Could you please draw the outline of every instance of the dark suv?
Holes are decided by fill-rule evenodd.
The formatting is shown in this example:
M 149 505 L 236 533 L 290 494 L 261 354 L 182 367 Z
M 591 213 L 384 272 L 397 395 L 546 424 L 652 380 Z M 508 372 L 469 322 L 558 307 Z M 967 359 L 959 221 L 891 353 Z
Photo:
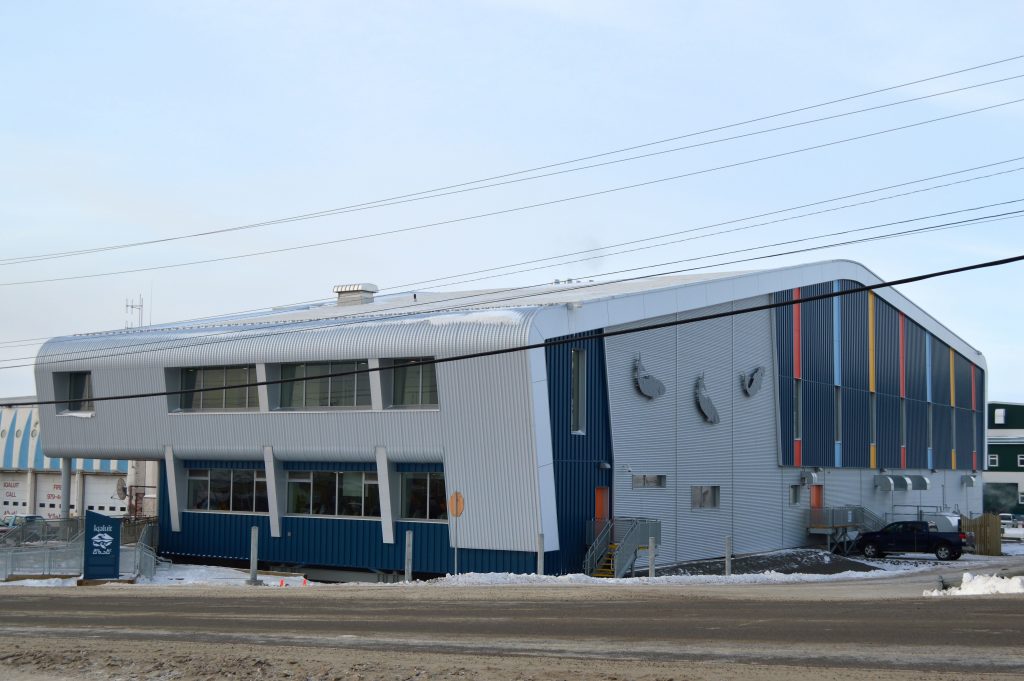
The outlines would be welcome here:
M 889 524 L 877 532 L 863 532 L 858 539 L 858 547 L 868 559 L 881 557 L 888 553 L 913 552 L 934 553 L 939 560 L 957 560 L 964 552 L 964 543 L 967 538 L 965 534 L 956 532 L 939 532 L 933 523 L 926 521 L 902 521 Z

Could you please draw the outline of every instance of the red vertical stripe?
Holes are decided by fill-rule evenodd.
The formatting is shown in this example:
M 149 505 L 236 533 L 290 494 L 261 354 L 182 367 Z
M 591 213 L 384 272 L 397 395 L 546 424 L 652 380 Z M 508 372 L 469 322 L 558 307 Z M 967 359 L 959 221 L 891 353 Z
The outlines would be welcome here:
M 798 379 L 802 378 L 801 363 L 801 308 L 800 304 L 794 304 L 792 316 L 793 320 L 793 374 L 794 378 Z M 801 299 L 800 288 L 793 289 L 793 300 L 797 301 Z
M 794 466 L 798 467 L 802 466 L 802 441 L 798 439 L 794 441 Z
M 901 468 L 906 469 L 907 467 L 907 459 L 906 446 L 901 446 L 900 457 L 901 464 Z
M 971 363 L 971 390 L 972 410 L 977 410 L 976 397 L 976 389 L 975 370 L 975 366 Z
M 905 315 L 901 312 L 899 315 L 899 374 L 900 396 L 906 398 L 906 378 L 905 355 Z
M 977 471 L 978 467 L 977 460 L 977 454 L 976 452 L 972 452 L 972 471 Z

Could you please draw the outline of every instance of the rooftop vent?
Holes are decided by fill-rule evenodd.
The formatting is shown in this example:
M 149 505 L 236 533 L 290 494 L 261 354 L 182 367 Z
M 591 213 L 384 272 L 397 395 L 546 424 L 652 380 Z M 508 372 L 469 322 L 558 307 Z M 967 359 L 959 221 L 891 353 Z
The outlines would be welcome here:
M 342 306 L 359 305 L 372 303 L 374 299 L 374 294 L 380 291 L 376 285 L 369 283 L 357 283 L 355 284 L 342 284 L 336 285 L 333 289 L 334 293 L 337 294 L 337 305 Z

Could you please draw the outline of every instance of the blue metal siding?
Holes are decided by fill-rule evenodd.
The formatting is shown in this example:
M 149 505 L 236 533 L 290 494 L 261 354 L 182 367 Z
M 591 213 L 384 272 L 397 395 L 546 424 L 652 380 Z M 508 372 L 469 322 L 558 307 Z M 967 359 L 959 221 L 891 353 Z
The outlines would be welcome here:
M 182 462 L 185 469 L 213 469 L 264 470 L 264 461 L 235 461 L 213 460 L 186 460 Z
M 972 410 L 971 363 L 964 357 L 958 353 L 954 353 L 954 363 L 956 407 Z
M 779 412 L 781 465 L 786 466 L 794 466 L 794 434 L 793 430 L 794 408 L 794 387 L 792 377 L 779 378 Z
M 801 304 L 801 346 L 802 376 L 804 380 L 830 384 L 834 384 L 833 347 L 833 316 L 831 299 L 824 299 Z M 830 293 L 832 289 L 832 282 L 801 287 L 801 297 L 808 297 Z
M 842 356 L 842 377 L 844 386 L 865 391 L 869 389 L 868 370 L 867 292 L 861 292 L 841 296 Z M 846 291 L 861 285 L 857 283 L 845 280 L 840 283 L 840 288 Z
M 879 467 L 892 468 L 900 468 L 901 461 L 900 452 L 900 397 L 879 393 L 876 398 L 876 422 L 877 430 L 876 445 L 877 459 Z
M 613 499 L 611 467 L 613 463 L 603 339 L 593 339 L 548 346 L 545 350 L 549 404 L 560 551 L 552 562 L 545 561 L 545 572 L 555 574 L 580 572 L 587 547 L 587 526 L 595 511 L 595 488 L 609 487 L 609 499 Z M 586 365 L 585 434 L 571 433 L 572 353 L 574 349 L 585 349 Z M 600 463 L 608 463 L 609 469 L 598 468 Z M 553 340 L 580 338 L 576 335 Z
M 780 378 L 793 378 L 793 311 L 791 305 L 778 308 L 773 308 L 772 313 L 776 330 L 776 344 L 778 367 L 778 374 Z M 773 303 L 789 302 L 793 300 L 792 291 L 782 291 L 772 294 L 771 299 Z
M 305 462 L 285 461 L 282 468 L 286 471 L 376 471 L 376 464 L 372 462 L 341 462 L 333 461 L 311 462 Z
M 825 384 L 809 381 L 802 381 L 803 404 L 802 459 L 803 466 L 834 466 L 835 452 L 834 393 L 835 388 L 831 383 Z
M 867 391 L 848 388 L 842 388 L 842 419 L 843 461 L 844 467 L 860 467 L 867 468 L 870 463 L 870 397 Z
M 932 345 L 931 352 L 932 364 L 931 368 L 932 386 L 932 400 L 935 404 L 950 405 L 949 346 L 933 336 L 931 340 Z
M 182 532 L 171 532 L 165 478 L 162 473 L 160 496 L 160 551 L 162 555 L 245 560 L 249 558 L 249 533 L 253 525 L 260 528 L 259 560 L 291 565 L 400 571 L 404 569 L 404 535 L 406 530 L 413 530 L 413 570 L 419 573 L 442 574 L 453 572 L 454 555 L 448 540 L 448 525 L 444 523 L 396 522 L 396 544 L 383 544 L 379 521 L 287 516 L 282 518 L 282 536 L 276 539 L 270 536 L 268 515 L 251 514 L 182 512 Z M 524 552 L 459 549 L 460 570 L 468 572 L 532 572 L 537 558 L 533 552 Z
M 875 338 L 876 360 L 876 393 L 899 396 L 899 313 L 894 307 L 876 296 L 875 303 Z
M 973 468 L 972 454 L 974 450 L 973 439 L 974 413 L 968 409 L 956 408 L 956 444 L 957 470 L 969 470 Z
M 398 463 L 395 470 L 400 473 L 411 473 L 434 472 L 439 473 L 443 472 L 443 464 L 439 463 Z M 373 470 L 373 468 L 369 468 L 368 470 Z
M 23 436 L 20 444 L 18 462 L 18 467 L 24 469 L 29 469 L 29 447 L 32 418 L 32 412 L 29 410 L 25 423 L 19 427 L 22 431 Z
M 927 419 L 928 404 L 923 401 L 907 399 L 906 401 L 907 419 L 907 468 L 928 468 L 927 450 L 928 444 Z
M 951 432 L 952 416 L 950 407 L 937 404 L 933 404 L 933 466 L 938 469 L 951 469 L 951 449 L 952 441 Z
M 920 325 L 907 318 L 905 324 L 906 364 L 906 395 L 909 399 L 927 401 L 927 357 L 926 344 L 928 335 Z

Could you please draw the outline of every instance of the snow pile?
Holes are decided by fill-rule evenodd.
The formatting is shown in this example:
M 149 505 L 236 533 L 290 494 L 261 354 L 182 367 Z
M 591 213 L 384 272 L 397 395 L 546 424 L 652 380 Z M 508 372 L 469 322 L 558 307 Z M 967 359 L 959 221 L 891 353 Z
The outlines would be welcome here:
M 244 586 L 249 577 L 249 571 L 225 567 L 177 564 L 172 564 L 169 568 L 157 570 L 152 579 L 139 579 L 138 584 L 157 585 L 199 585 Z M 263 581 L 265 585 L 272 587 L 296 587 L 311 586 L 317 583 L 305 579 L 299 574 L 258 573 L 257 578 Z
M 969 573 L 964 573 L 961 586 L 951 588 L 947 590 L 939 590 L 925 591 L 924 596 L 946 596 L 1012 594 L 1024 593 L 1024 577 L 1019 576 L 1010 578 L 993 575 L 973 575 Z
M 75 587 L 77 584 L 77 578 L 51 578 L 49 579 L 35 579 L 15 580 L 4 582 L 0 580 L 0 587 L 5 586 L 32 587 Z

